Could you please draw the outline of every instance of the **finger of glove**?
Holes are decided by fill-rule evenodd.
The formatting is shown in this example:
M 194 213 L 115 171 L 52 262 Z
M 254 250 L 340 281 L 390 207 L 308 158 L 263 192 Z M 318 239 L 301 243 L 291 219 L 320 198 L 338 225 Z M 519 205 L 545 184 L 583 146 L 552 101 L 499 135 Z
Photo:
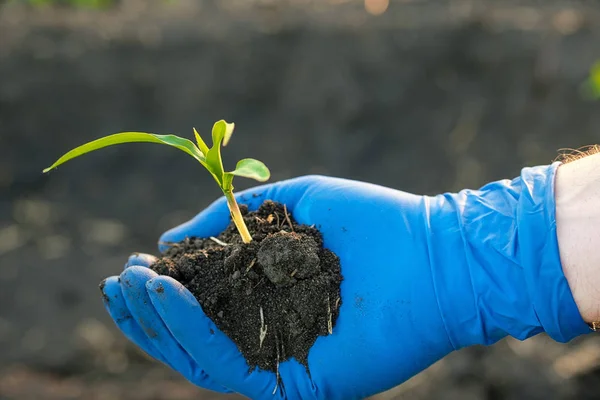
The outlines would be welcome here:
M 100 289 L 102 293 L 104 305 L 107 311 L 121 332 L 132 342 L 150 356 L 172 368 L 172 366 L 154 346 L 149 340 L 131 314 L 123 297 L 118 276 L 113 276 L 104 280 L 100 285 Z
M 152 305 L 145 286 L 147 281 L 158 276 L 155 272 L 145 267 L 133 266 L 125 270 L 120 277 L 122 293 L 129 310 L 155 349 L 168 359 L 173 368 L 193 383 L 207 389 L 220 392 L 228 392 L 228 390 L 215 382 L 198 366 L 173 337 Z M 185 315 L 180 312 L 175 310 L 178 315 Z
M 281 398 L 280 390 L 273 394 L 276 384 L 276 377 L 274 373 L 256 370 L 250 373 L 248 365 L 234 343 L 205 315 L 197 301 L 191 293 L 177 281 L 167 276 L 160 276 L 151 280 L 147 284 L 149 297 L 156 310 L 179 343 L 212 378 L 242 395 L 255 399 L 266 398 Z
M 130 256 L 125 264 L 124 269 L 133 266 L 137 266 L 148 267 L 158 259 L 156 257 L 150 254 L 142 253 L 134 253 Z
M 170 243 L 177 243 L 182 241 L 187 237 L 197 237 L 204 238 L 212 236 L 216 236 L 224 230 L 230 222 L 230 212 L 225 198 L 221 197 L 192 219 L 164 233 L 159 240 L 159 249 L 162 253 L 168 248 Z M 311 175 L 270 184 L 258 186 L 238 193 L 235 197 L 240 204 L 245 204 L 252 211 L 257 209 L 266 200 L 273 200 L 285 204 L 290 212 L 294 211 L 295 206 L 315 179 Z

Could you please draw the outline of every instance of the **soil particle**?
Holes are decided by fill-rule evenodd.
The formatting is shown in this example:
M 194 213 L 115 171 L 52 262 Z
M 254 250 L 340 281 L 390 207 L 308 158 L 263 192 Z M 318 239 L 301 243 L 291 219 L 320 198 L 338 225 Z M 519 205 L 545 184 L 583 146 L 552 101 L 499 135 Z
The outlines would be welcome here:
M 308 368 L 307 359 L 309 351 L 318 336 L 330 334 L 335 325 L 341 304 L 340 295 L 341 271 L 338 256 L 324 247 L 320 232 L 313 226 L 299 225 L 281 204 L 266 200 L 256 212 L 249 212 L 245 206 L 240 207 L 254 241 L 244 244 L 232 222 L 216 239 L 229 244 L 223 247 L 212 239 L 188 238 L 179 243 L 173 243 L 151 267 L 157 273 L 169 276 L 181 282 L 197 299 L 205 312 L 221 330 L 233 340 L 246 359 L 249 369 L 259 368 L 276 372 L 278 363 L 293 357 Z

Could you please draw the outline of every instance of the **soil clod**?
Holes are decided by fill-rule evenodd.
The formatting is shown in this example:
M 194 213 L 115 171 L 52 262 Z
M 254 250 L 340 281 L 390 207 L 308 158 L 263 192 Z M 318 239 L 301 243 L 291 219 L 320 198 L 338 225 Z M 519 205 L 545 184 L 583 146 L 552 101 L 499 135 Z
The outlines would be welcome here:
M 288 285 L 295 282 L 294 277 L 301 279 L 310 277 L 316 275 L 319 271 L 319 267 L 318 246 L 312 237 L 303 234 L 290 233 L 283 231 L 277 233 L 268 235 L 262 242 L 257 255 L 259 264 L 262 266 L 263 272 L 269 279 L 273 283 L 277 285 Z

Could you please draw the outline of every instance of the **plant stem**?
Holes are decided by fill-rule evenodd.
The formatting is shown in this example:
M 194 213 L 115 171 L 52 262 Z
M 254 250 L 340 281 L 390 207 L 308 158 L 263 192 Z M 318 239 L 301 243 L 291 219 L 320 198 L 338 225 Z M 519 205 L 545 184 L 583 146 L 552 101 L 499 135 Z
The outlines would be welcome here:
M 244 243 L 249 243 L 253 240 L 251 236 L 244 221 L 239 208 L 232 191 L 224 191 L 228 206 L 230 210 L 231 216 L 241 236 Z

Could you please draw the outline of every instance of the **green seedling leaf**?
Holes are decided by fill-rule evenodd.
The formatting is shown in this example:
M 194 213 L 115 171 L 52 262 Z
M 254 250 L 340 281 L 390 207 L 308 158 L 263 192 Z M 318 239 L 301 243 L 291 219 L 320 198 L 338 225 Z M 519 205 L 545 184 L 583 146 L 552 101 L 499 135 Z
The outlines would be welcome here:
M 223 120 L 219 120 L 213 125 L 212 132 L 212 137 L 213 147 L 215 147 L 220 144 L 225 134 L 226 128 L 226 122 Z
M 225 133 L 223 139 L 223 146 L 227 146 L 228 143 L 233 133 L 235 126 L 235 124 L 233 123 L 226 123 L 226 128 Z
M 106 147 L 119 144 L 138 142 L 145 142 L 163 144 L 169 145 L 177 148 L 185 152 L 193 157 L 202 164 L 206 166 L 205 158 L 199 149 L 189 140 L 173 135 L 160 135 L 138 132 L 124 132 L 107 136 L 82 145 L 68 152 L 61 157 L 53 164 L 42 171 L 45 173 L 70 160 L 90 152 Z
M 270 177 L 270 172 L 266 165 L 260 161 L 252 158 L 246 158 L 248 159 L 243 159 L 238 162 L 234 171 L 229 172 L 229 174 L 254 179 L 260 182 L 267 181 Z
M 213 146 L 208 151 L 206 155 L 206 161 L 208 165 L 208 168 L 223 189 L 227 187 L 224 183 L 224 169 L 221 156 L 221 143 L 230 138 L 233 132 L 234 127 L 234 123 L 228 123 L 224 120 L 220 120 L 215 123 L 212 130 L 212 134 Z M 229 185 L 231 185 L 230 181 Z
M 195 128 L 193 128 L 194 136 L 195 134 L 196 141 L 200 150 L 203 154 L 206 157 L 208 153 L 209 149 Z
M 223 183 L 224 168 L 222 162 L 220 150 L 220 145 L 218 144 L 209 149 L 206 159 L 207 168 L 211 172 L 221 187 L 224 188 Z
M 227 144 L 233 132 L 235 125 L 234 123 L 228 123 L 223 120 L 219 120 L 214 124 L 212 132 L 213 147 L 220 145 L 223 140 L 223 145 Z

